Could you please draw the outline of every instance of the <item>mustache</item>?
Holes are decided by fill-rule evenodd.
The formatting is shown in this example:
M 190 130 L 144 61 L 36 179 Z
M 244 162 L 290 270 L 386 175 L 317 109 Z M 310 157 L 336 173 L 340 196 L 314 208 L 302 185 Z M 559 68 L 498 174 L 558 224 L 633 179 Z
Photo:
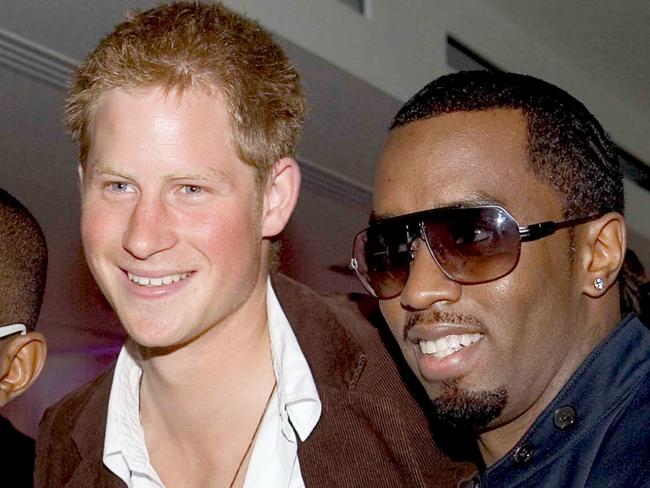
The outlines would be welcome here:
M 452 311 L 431 309 L 426 311 L 418 312 L 409 317 L 403 328 L 403 337 L 405 341 L 407 339 L 407 335 L 411 328 L 418 324 L 437 323 L 442 323 L 462 325 L 473 325 L 485 330 L 485 325 L 483 321 L 477 317 L 473 315 L 457 313 Z

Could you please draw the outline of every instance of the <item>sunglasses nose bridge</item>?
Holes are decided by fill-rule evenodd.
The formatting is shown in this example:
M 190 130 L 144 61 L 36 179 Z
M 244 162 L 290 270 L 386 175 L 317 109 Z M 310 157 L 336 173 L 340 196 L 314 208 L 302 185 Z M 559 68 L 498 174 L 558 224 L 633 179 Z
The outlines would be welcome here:
M 417 237 L 412 244 L 414 255 L 406 282 L 402 291 L 401 298 L 402 305 L 412 310 L 423 310 L 440 301 L 453 302 L 457 301 L 461 296 L 462 288 L 460 284 L 450 279 L 441 267 L 423 237 Z M 415 245 L 415 241 L 419 241 L 420 245 Z

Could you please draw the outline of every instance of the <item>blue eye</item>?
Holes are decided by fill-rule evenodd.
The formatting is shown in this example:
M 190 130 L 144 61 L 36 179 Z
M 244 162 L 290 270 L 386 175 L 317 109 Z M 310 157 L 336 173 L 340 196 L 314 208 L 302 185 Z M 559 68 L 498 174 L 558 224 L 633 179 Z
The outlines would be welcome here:
M 183 185 L 181 188 L 181 192 L 190 195 L 195 195 L 199 194 L 203 192 L 203 188 L 199 186 L 195 185 Z
M 113 182 L 109 183 L 108 188 L 112 191 L 118 193 L 128 193 L 133 192 L 135 191 L 131 185 L 125 182 Z

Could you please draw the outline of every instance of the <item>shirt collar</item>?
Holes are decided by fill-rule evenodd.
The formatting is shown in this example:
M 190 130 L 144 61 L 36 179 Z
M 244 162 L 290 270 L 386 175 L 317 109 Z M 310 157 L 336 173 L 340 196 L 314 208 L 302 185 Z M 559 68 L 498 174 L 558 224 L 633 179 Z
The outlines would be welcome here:
M 283 436 L 290 440 L 294 440 L 294 430 L 303 442 L 315 428 L 321 415 L 322 407 L 313 376 L 298 342 L 279 302 L 269 280 L 267 284 L 267 315 L 274 371 L 277 381 L 277 398 Z M 142 372 L 135 350 L 127 343 L 122 348 L 118 357 L 109 399 L 103 455 L 104 464 L 124 480 L 132 472 L 157 482 L 163 486 L 149 459 L 139 413 L 139 391 Z
M 147 477 L 163 486 L 157 474 L 153 469 L 150 462 L 140 418 L 139 397 L 140 380 L 142 375 L 142 371 L 137 358 L 137 354 L 133 347 L 127 343 L 121 349 L 116 365 L 108 406 L 103 456 L 104 464 L 121 477 L 130 476 L 131 472 Z
M 290 427 L 287 423 L 288 419 L 302 441 L 308 437 L 317 424 L 321 414 L 322 407 L 313 376 L 295 335 L 279 302 L 269 280 L 267 288 L 267 311 L 274 370 L 278 383 L 278 398 L 283 428 L 283 433 L 287 436 L 291 434 L 287 431 Z

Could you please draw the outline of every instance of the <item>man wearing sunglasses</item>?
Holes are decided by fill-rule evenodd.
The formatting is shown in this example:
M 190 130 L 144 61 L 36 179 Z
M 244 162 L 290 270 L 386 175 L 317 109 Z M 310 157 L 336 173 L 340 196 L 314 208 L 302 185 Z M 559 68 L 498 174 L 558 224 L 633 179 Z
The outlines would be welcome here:
M 37 222 L 25 207 L 5 190 L 0 189 L 0 407 L 5 405 L 28 389 L 39 375 L 44 365 L 46 356 L 46 345 L 44 337 L 34 330 L 38 317 L 44 292 L 47 267 L 47 250 L 44 236 Z M 5 473 L 11 473 L 12 485 L 19 488 L 33 487 L 34 441 L 14 428 L 6 418 L 0 416 L 0 465 Z
M 599 123 L 580 102 L 556 87 L 535 78 L 515 74 L 481 71 L 457 73 L 434 80 L 408 101 L 394 118 L 376 176 L 373 212 L 369 227 L 355 237 L 352 264 L 365 288 L 379 300 L 381 310 L 405 357 L 429 396 L 433 413 L 442 423 L 475 436 L 484 466 L 466 486 L 494 487 L 517 486 L 648 486 L 650 465 L 650 333 L 635 315 L 622 313 L 618 276 L 626 250 L 623 185 L 615 148 Z

